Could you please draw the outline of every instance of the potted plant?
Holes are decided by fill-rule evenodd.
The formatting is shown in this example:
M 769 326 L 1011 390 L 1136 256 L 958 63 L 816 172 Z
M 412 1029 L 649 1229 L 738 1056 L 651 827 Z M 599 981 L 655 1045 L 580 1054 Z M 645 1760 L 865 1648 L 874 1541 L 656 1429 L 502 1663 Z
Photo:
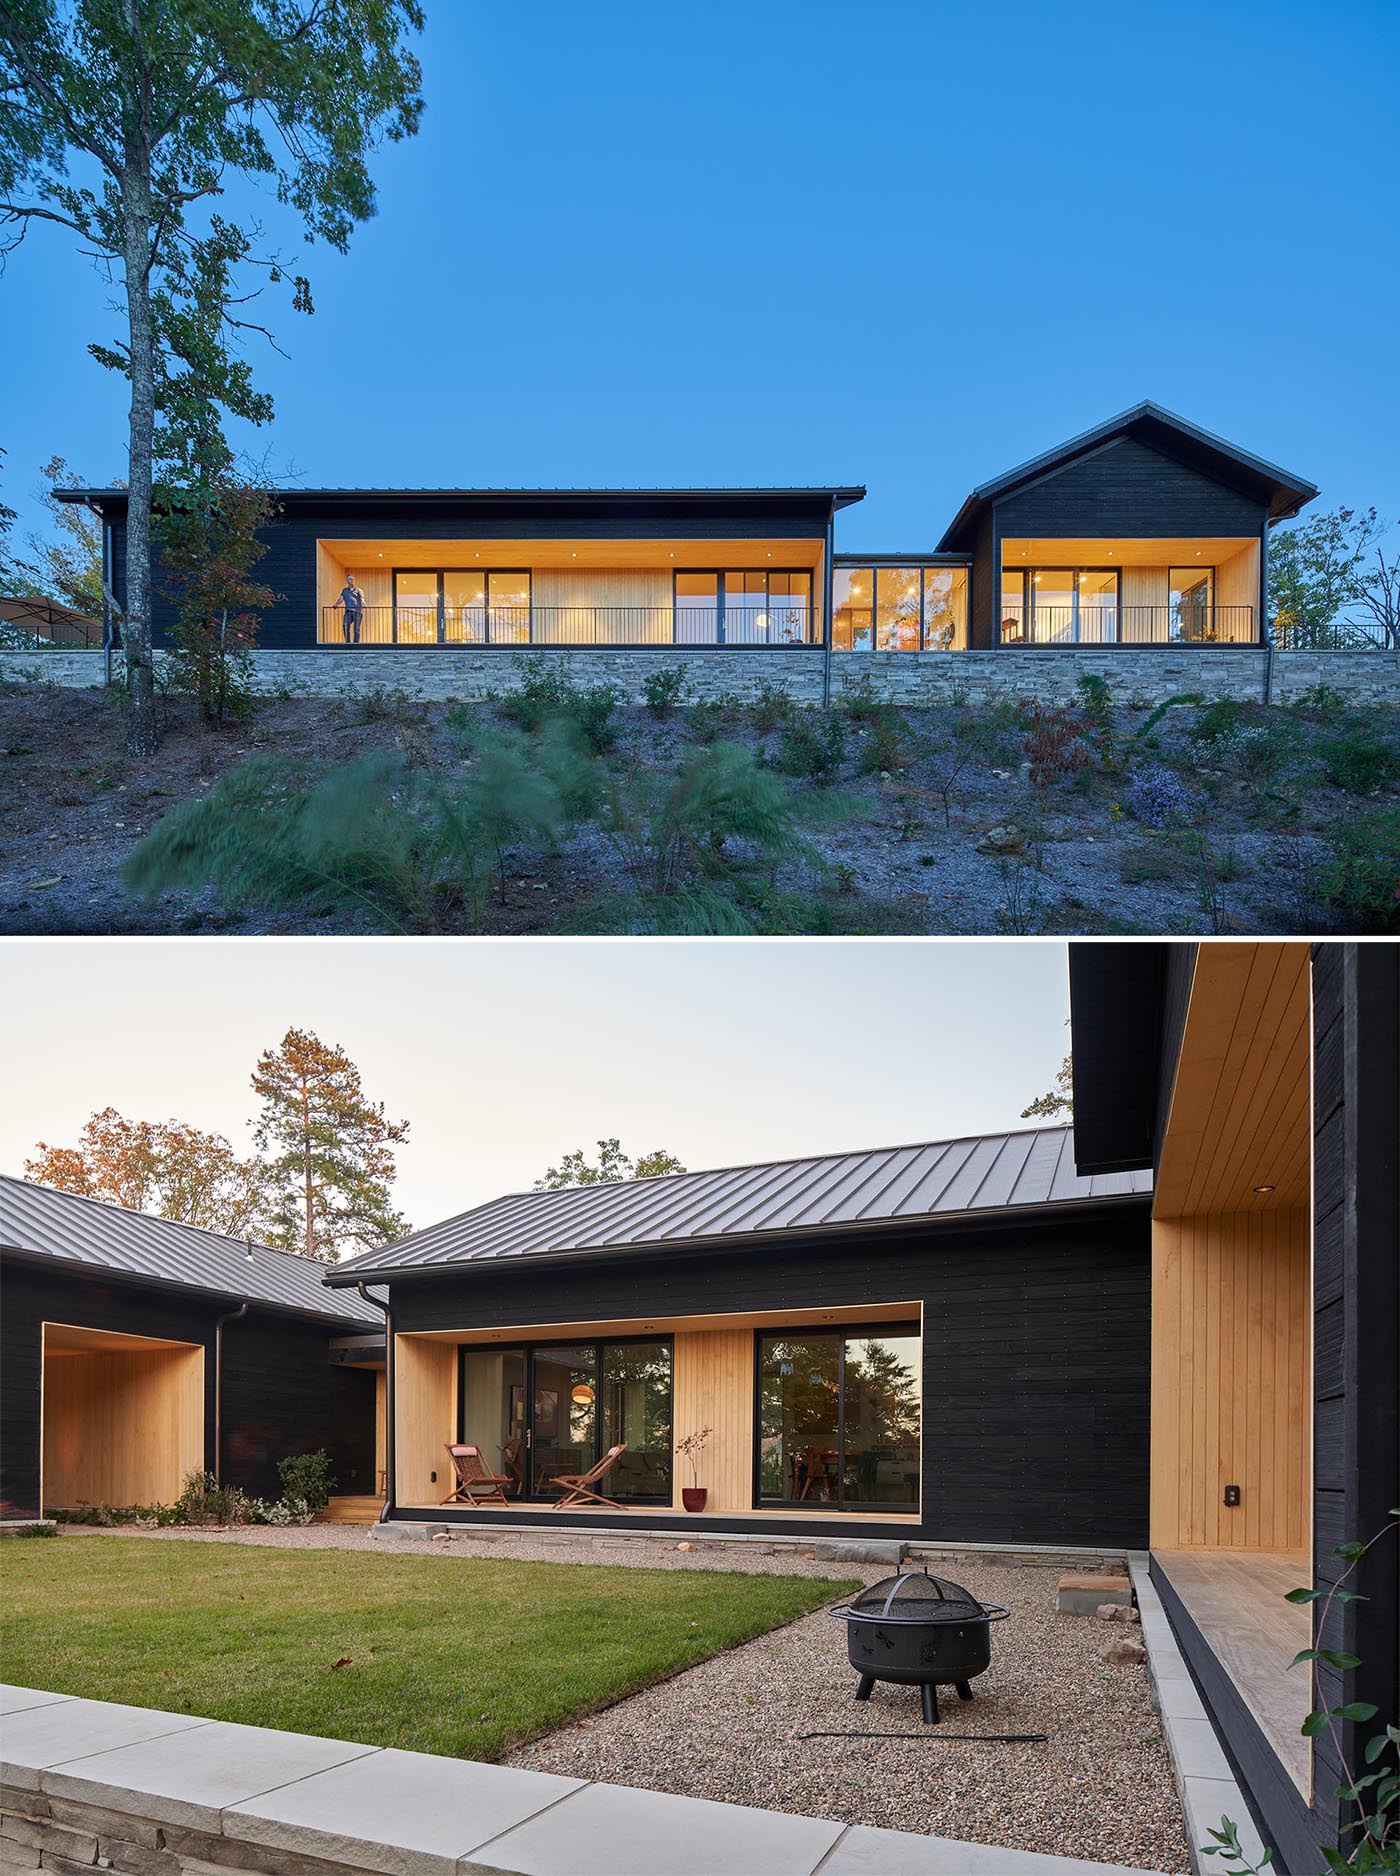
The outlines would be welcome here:
M 712 1430 L 707 1427 L 693 1432 L 677 1443 L 677 1452 L 685 1457 L 691 1473 L 692 1485 L 682 1488 L 682 1500 L 684 1508 L 688 1513 L 697 1514 L 704 1511 L 708 1495 L 708 1489 L 699 1485 L 698 1463 Z

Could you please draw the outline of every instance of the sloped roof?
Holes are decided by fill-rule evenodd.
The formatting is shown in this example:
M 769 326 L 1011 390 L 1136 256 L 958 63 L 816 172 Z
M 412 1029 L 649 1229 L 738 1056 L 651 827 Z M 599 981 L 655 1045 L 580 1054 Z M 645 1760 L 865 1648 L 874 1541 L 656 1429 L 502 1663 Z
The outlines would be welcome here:
M 103 1272 L 115 1278 L 140 1280 L 317 1318 L 330 1323 L 383 1327 L 383 1315 L 352 1292 L 331 1298 L 321 1280 L 323 1267 L 302 1257 L 0 1174 L 0 1251 L 74 1270 Z
M 729 1240 L 765 1242 L 784 1234 L 808 1234 L 1054 1208 L 1070 1208 L 1149 1195 L 1151 1176 L 1140 1172 L 1084 1178 L 1075 1170 L 1070 1128 L 1039 1129 L 759 1164 L 619 1183 L 510 1194 L 327 1271 L 324 1281 L 333 1286 L 378 1277 L 575 1255 L 698 1246 Z
M 1119 435 L 1131 435 L 1169 454 L 1177 455 L 1220 480 L 1245 488 L 1264 504 L 1271 519 L 1290 517 L 1320 492 L 1315 485 L 1210 433 L 1148 399 L 973 489 L 938 543 L 940 551 L 955 551 L 966 544 L 967 530 L 986 505 L 1096 449 Z
M 668 501 L 757 499 L 764 500 L 831 500 L 837 509 L 861 501 L 867 492 L 863 485 L 777 486 L 750 485 L 683 487 L 561 487 L 431 488 L 400 486 L 380 487 L 349 485 L 317 488 L 273 488 L 270 492 L 281 502 L 377 499 L 473 500 L 603 502 L 638 498 Z M 129 489 L 119 486 L 86 488 L 56 488 L 51 492 L 58 501 L 121 509 L 129 499 Z

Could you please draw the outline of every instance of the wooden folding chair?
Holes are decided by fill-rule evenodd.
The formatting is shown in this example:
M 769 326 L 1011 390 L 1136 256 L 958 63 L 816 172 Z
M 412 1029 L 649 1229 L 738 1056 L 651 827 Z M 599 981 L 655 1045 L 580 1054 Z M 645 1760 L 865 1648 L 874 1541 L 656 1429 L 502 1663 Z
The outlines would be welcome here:
M 557 1475 L 550 1483 L 568 1488 L 558 1502 L 558 1508 L 595 1504 L 620 1511 L 623 1506 L 591 1489 L 603 1479 L 627 1447 L 625 1442 L 614 1446 L 588 1471 L 579 1475 Z
M 442 1503 L 494 1504 L 509 1505 L 504 1488 L 512 1482 L 509 1478 L 492 1473 L 486 1465 L 479 1447 L 469 1444 L 447 1444 L 445 1449 L 451 1458 L 456 1480 L 454 1487 Z

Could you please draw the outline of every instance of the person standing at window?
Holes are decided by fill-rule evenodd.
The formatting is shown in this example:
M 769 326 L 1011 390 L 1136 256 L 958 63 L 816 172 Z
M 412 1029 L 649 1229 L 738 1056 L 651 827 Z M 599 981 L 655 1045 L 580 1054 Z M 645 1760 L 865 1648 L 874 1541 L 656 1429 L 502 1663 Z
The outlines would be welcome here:
M 347 644 L 358 644 L 364 604 L 364 594 L 351 573 L 347 572 L 339 603 L 343 610 L 343 625 L 344 639 Z

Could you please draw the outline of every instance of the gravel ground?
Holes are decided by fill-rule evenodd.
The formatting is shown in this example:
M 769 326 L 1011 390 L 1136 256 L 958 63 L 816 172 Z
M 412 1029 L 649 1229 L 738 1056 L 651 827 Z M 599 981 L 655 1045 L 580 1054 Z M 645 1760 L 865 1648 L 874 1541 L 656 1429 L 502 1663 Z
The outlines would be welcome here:
M 869 1703 L 856 1705 L 843 1627 L 821 1611 L 728 1652 L 513 1753 L 507 1764 L 837 1820 L 1126 1864 L 1172 1874 L 1190 1871 L 1190 1860 L 1168 1752 L 1151 1701 L 1146 1667 L 1106 1665 L 1102 1651 L 1124 1628 L 1055 1612 L 1057 1566 L 994 1567 L 973 1559 L 937 1566 L 983 1598 L 1010 1607 L 1013 1617 L 993 1629 L 993 1661 L 965 1705 L 948 1689 L 936 1735 L 921 1728 L 917 1692 L 878 1686 Z M 888 1573 L 887 1566 L 814 1561 L 801 1550 L 739 1546 L 679 1552 L 673 1542 L 530 1536 L 383 1542 L 363 1527 L 313 1526 L 289 1529 L 139 1533 L 169 1540 L 437 1555 L 445 1563 L 474 1556 L 671 1569 L 786 1573 L 871 1582 Z M 978 1732 L 1045 1732 L 1045 1745 L 937 1744 Z M 829 1729 L 914 1734 L 912 1742 L 802 1740 L 801 1733 Z
M 1242 777 L 1237 764 L 1208 765 L 1188 736 L 1194 709 L 1174 709 L 1148 733 L 1145 710 L 1124 702 L 1113 712 L 1114 736 L 1128 766 L 1115 777 L 1085 770 L 1079 782 L 1032 787 L 1016 728 L 960 770 L 943 799 L 956 741 L 970 719 L 946 707 L 900 715 L 907 768 L 896 775 L 867 771 L 874 731 L 852 721 L 840 784 L 844 818 L 811 833 L 818 864 L 780 867 L 752 916 L 762 933 L 1200 933 L 1328 930 L 1328 913 L 1313 900 L 1317 869 L 1340 822 L 1367 811 L 1400 812 L 1400 715 L 1375 713 L 1376 733 L 1396 742 L 1394 776 L 1368 798 L 1348 794 L 1328 782 L 1324 752 L 1330 729 L 1292 711 L 1254 709 L 1249 730 L 1285 740 L 1289 754 L 1267 785 Z M 0 696 L 0 932 L 362 933 L 389 928 L 367 908 L 343 906 L 315 918 L 287 905 L 264 911 L 222 907 L 213 891 L 167 894 L 153 906 L 132 900 L 119 879 L 126 853 L 178 801 L 200 793 L 254 750 L 293 755 L 313 773 L 377 750 L 395 749 L 444 774 L 460 773 L 460 752 L 448 731 L 444 704 L 394 704 L 380 715 L 349 699 L 265 699 L 250 722 L 216 733 L 202 732 L 184 703 L 173 704 L 165 736 L 149 764 L 125 756 L 120 713 L 103 694 L 31 685 Z M 487 908 L 481 929 L 503 935 L 627 930 L 633 893 L 620 857 L 594 826 L 584 823 L 552 853 L 510 850 L 504 899 Z M 1130 772 L 1169 762 L 1203 803 L 1205 837 L 1153 831 L 1124 810 Z M 684 716 L 662 723 L 631 707 L 620 710 L 614 761 L 671 773 L 696 745 Z M 722 732 L 778 761 L 782 737 L 735 719 Z M 978 850 L 991 828 L 1017 827 L 1021 850 L 1009 858 Z M 803 783 L 798 792 L 818 806 L 823 792 Z

